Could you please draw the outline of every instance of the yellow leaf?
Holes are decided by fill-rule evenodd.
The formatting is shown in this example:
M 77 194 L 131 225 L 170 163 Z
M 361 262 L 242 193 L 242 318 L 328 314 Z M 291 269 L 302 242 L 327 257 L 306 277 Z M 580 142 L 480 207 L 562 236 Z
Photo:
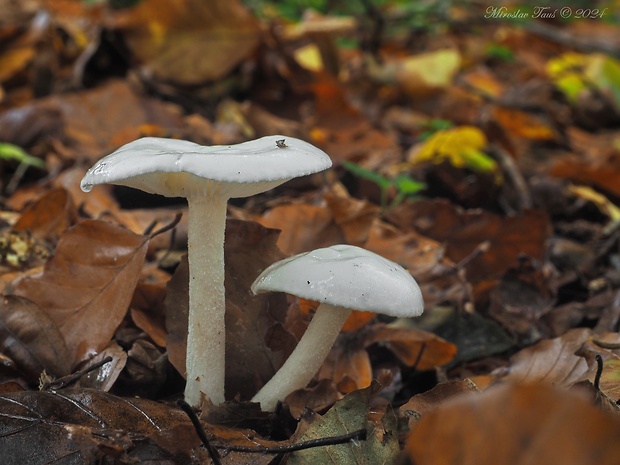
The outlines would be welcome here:
M 615 205 L 606 197 L 602 194 L 587 186 L 579 185 L 569 185 L 567 189 L 570 194 L 587 201 L 591 202 L 604 214 L 610 218 L 612 222 L 620 221 L 620 208 Z
M 311 71 L 318 72 L 323 69 L 323 63 L 320 51 L 318 47 L 314 44 L 308 44 L 295 50 L 294 57 L 298 64 L 307 69 Z
M 460 167 L 465 165 L 462 155 L 463 151 L 468 150 L 481 150 L 487 143 L 486 136 L 478 128 L 471 126 L 462 126 L 460 127 L 438 131 L 425 141 L 422 146 L 411 155 L 409 161 L 413 163 L 419 163 L 425 161 L 432 161 L 439 163 L 447 159 L 455 166 Z
M 616 105 L 620 107 L 620 62 L 611 57 L 598 53 L 586 55 L 575 53 L 565 53 L 559 57 L 552 59 L 547 62 L 546 70 L 556 87 L 562 91 L 571 103 L 576 103 L 578 96 L 582 91 L 593 88 L 608 95 Z
M 406 58 L 400 63 L 396 71 L 396 79 L 403 88 L 409 95 L 416 96 L 425 95 L 439 89 L 445 88 L 451 84 L 453 78 L 458 71 L 461 63 L 461 57 L 459 52 L 454 49 L 446 49 L 426 53 Z
M 0 82 L 3 82 L 9 79 L 26 67 L 34 56 L 36 52 L 33 46 L 26 46 L 7 50 L 0 55 Z

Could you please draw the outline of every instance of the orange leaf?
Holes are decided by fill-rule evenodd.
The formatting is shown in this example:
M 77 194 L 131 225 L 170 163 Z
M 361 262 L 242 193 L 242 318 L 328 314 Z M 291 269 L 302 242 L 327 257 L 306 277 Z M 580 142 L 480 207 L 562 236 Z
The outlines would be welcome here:
M 412 431 L 406 446 L 406 455 L 411 463 L 419 465 L 497 465 L 513 465 L 531 463 L 542 465 L 580 465 L 585 464 L 616 465 L 620 456 L 620 420 L 602 412 L 582 396 L 546 385 L 529 384 L 521 385 L 504 384 L 490 389 L 480 394 L 466 394 L 446 402 L 440 407 L 424 416 Z
M 369 322 L 373 320 L 376 315 L 374 312 L 362 311 L 354 310 L 346 321 L 342 328 L 342 332 L 351 332 L 361 328 Z M 319 305 L 319 302 L 301 298 L 299 298 L 299 309 L 302 314 L 309 315 L 315 312 Z
M 558 136 L 554 128 L 540 117 L 533 114 L 518 110 L 502 108 L 503 107 L 494 107 L 493 112 L 493 117 L 508 134 L 533 140 L 548 141 L 557 139 Z
M 278 229 L 282 231 L 277 242 L 278 248 L 287 254 L 295 254 L 308 251 L 317 248 L 330 246 L 342 242 L 342 235 L 333 221 L 333 214 L 325 207 L 302 204 L 276 206 L 255 220 L 267 228 Z
M 458 352 L 456 346 L 433 334 L 416 328 L 395 328 L 383 325 L 379 329 L 368 334 L 365 340 L 365 346 L 367 347 L 375 343 L 379 343 L 387 348 L 395 354 L 402 362 L 409 366 L 414 366 L 420 370 L 430 370 L 450 362 Z
M 29 230 L 34 237 L 45 239 L 51 239 L 55 240 L 59 234 L 76 221 L 77 217 L 77 213 L 70 194 L 64 188 L 56 188 L 49 191 L 35 202 L 24 210 L 13 228 L 19 231 Z
M 372 383 L 372 366 L 367 352 L 361 347 L 356 348 L 352 347 L 348 344 L 337 344 L 331 351 L 318 373 L 318 379 L 330 379 L 336 384 L 340 392 L 347 393 L 359 388 L 366 388 Z
M 353 311 L 343 326 L 342 331 L 345 332 L 350 332 L 355 331 L 361 328 L 374 319 L 377 313 L 365 311 Z

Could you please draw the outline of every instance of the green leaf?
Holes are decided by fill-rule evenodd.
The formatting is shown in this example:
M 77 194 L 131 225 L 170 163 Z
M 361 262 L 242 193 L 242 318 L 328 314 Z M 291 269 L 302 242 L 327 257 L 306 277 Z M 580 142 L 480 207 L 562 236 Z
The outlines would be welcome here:
M 407 175 L 400 173 L 394 181 L 397 189 L 400 193 L 407 195 L 414 195 L 425 189 L 427 187 L 425 183 L 423 183 L 416 181 Z
M 496 59 L 507 62 L 514 62 L 515 60 L 514 54 L 512 50 L 504 45 L 494 44 L 489 44 L 486 49 L 486 54 L 488 58 L 492 59 Z
M 498 171 L 498 166 L 495 160 L 480 150 L 467 148 L 464 148 L 461 154 L 466 166 L 474 171 L 484 173 L 490 173 Z
M 34 157 L 30 155 L 21 148 L 15 145 L 8 143 L 0 143 L 0 159 L 16 161 L 20 163 L 29 166 L 36 167 L 41 169 L 45 169 L 45 165 L 44 161 L 38 158 Z
M 390 188 L 393 184 L 391 180 L 374 171 L 365 168 L 357 164 L 346 161 L 342 162 L 343 167 L 358 177 L 376 183 L 382 190 L 386 190 Z
M 607 96 L 617 108 L 620 108 L 620 62 L 612 57 L 603 54 L 597 53 L 587 55 L 568 52 L 556 58 L 549 60 L 546 66 L 547 72 L 555 86 L 564 93 L 569 102 L 576 103 L 581 92 L 588 89 L 593 88 Z
M 354 391 L 339 401 L 322 417 L 311 424 L 303 436 L 298 439 L 299 442 L 314 439 L 341 436 L 364 428 L 368 429 L 368 440 L 337 445 L 313 448 L 292 453 L 287 462 L 290 465 L 378 465 L 395 463 L 399 453 L 397 420 L 392 410 L 388 409 L 380 425 L 376 425 L 367 419 L 369 409 L 370 399 L 378 389 L 378 384 L 375 383 L 368 388 Z

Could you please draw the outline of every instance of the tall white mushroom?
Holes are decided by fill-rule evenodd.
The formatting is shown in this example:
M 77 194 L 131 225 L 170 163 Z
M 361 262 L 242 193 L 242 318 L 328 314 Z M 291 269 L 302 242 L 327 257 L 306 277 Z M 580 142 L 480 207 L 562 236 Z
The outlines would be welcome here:
M 397 317 L 414 317 L 423 314 L 424 304 L 420 289 L 411 275 L 399 265 L 378 255 L 358 247 L 347 245 L 335 245 L 290 257 L 275 263 L 262 272 L 252 285 L 253 293 L 272 291 L 283 292 L 307 299 L 321 302 L 313 318 L 297 346 L 284 364 L 253 398 L 252 402 L 258 402 L 264 411 L 273 411 L 279 401 L 295 390 L 302 388 L 312 379 L 326 358 L 342 327 L 352 310 L 370 311 Z
M 203 146 L 188 141 L 148 137 L 126 144 L 91 167 L 81 181 L 81 190 L 90 191 L 94 185 L 108 183 L 118 184 L 169 197 L 185 197 L 188 201 L 188 254 L 190 275 L 189 292 L 189 311 L 185 400 L 192 405 L 199 405 L 202 392 L 216 405 L 224 401 L 225 340 L 224 240 L 227 203 L 228 199 L 254 195 L 275 187 L 295 177 L 309 175 L 331 167 L 331 160 L 323 151 L 299 139 L 277 135 L 229 146 Z

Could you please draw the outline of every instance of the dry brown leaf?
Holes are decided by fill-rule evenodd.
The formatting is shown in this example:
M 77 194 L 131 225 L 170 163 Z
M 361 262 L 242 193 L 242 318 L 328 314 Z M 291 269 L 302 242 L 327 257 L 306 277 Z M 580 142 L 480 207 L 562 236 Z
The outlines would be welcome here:
M 331 210 L 335 222 L 341 230 L 347 244 L 358 246 L 362 246 L 367 240 L 370 229 L 376 219 L 378 219 L 380 212 L 380 207 L 365 200 L 361 200 L 351 197 L 342 184 L 336 183 L 325 193 L 324 197 L 328 206 Z
M 280 250 L 287 254 L 295 254 L 312 250 L 321 247 L 325 247 L 343 242 L 342 234 L 334 222 L 332 213 L 325 207 L 303 204 L 289 204 L 275 207 L 254 220 L 268 228 L 282 230 L 277 243 Z
M 321 411 L 332 405 L 338 400 L 342 398 L 342 394 L 336 389 L 332 380 L 328 379 L 322 379 L 311 387 L 297 390 L 287 396 L 285 402 L 288 404 L 292 417 L 298 419 L 302 418 L 303 414 L 308 411 Z
M 141 271 L 149 237 L 137 235 L 124 228 L 96 220 L 86 220 L 68 229 L 61 235 L 53 258 L 49 260 L 41 274 L 26 278 L 19 283 L 15 293 L 30 299 L 45 311 L 58 326 L 66 341 L 71 357 L 71 364 L 74 365 L 103 349 L 109 342 L 126 313 Z
M 41 197 L 23 211 L 20 217 L 13 227 L 15 230 L 22 231 L 28 230 L 35 237 L 48 240 L 55 242 L 60 234 L 68 227 L 74 224 L 77 219 L 77 212 L 69 192 L 62 188 L 55 188 L 48 191 Z
M 550 169 L 550 174 L 557 177 L 571 180 L 578 183 L 587 184 L 593 184 L 616 196 L 620 195 L 620 184 L 617 182 L 620 177 L 620 153 L 616 152 L 592 162 L 585 162 L 581 160 L 560 160 Z
M 147 0 L 118 16 L 117 25 L 121 27 L 129 48 L 135 56 L 156 79 L 186 85 L 194 85 L 223 78 L 233 69 L 252 54 L 259 44 L 260 38 L 259 22 L 236 0 L 214 0 L 207 2 L 199 0 Z
M 526 342 L 539 340 L 542 335 L 547 335 L 545 326 L 541 323 L 541 317 L 551 310 L 555 302 L 555 296 L 548 279 L 540 265 L 526 258 L 521 258 L 517 266 L 508 270 L 496 286 L 490 292 L 490 302 L 489 315 L 502 324 L 511 334 L 516 335 Z
M 500 277 L 508 268 L 517 264 L 517 258 L 525 254 L 536 260 L 543 260 L 546 250 L 546 243 L 551 233 L 549 220 L 544 212 L 537 210 L 526 211 L 519 215 L 504 217 L 482 210 L 463 210 L 444 200 L 425 200 L 400 205 L 391 212 L 389 219 L 406 231 L 413 228 L 425 235 L 445 244 L 447 257 L 457 263 L 474 253 L 479 246 L 488 241 L 489 247 L 487 251 L 472 259 L 466 267 L 468 280 L 475 281 Z
M 401 161 L 402 151 L 394 136 L 375 128 L 367 118 L 349 102 L 345 92 L 339 82 L 323 72 L 312 87 L 316 97 L 316 106 L 312 118 L 310 134 L 314 142 L 329 154 L 336 163 L 345 160 L 354 162 L 372 170 L 380 170 L 388 165 Z
M 507 375 L 501 379 L 512 382 L 543 382 L 563 387 L 569 387 L 584 378 L 589 368 L 585 358 L 575 354 L 592 335 L 591 329 L 585 328 L 575 328 L 556 338 L 543 340 L 536 345 L 523 349 L 511 358 L 511 364 Z
M 468 378 L 463 380 L 453 380 L 440 383 L 428 391 L 415 395 L 407 402 L 399 408 L 399 414 L 408 420 L 410 429 L 423 416 L 441 406 L 447 400 L 459 394 L 478 391 L 477 386 Z
M 98 391 L 109 392 L 118 378 L 122 370 L 125 368 L 127 360 L 127 354 L 115 341 L 111 341 L 109 345 L 87 362 L 90 367 L 109 356 L 111 360 L 99 368 L 91 371 L 80 377 L 78 381 L 71 387 L 88 388 L 97 389 Z
M 71 355 L 67 349 L 63 337 L 55 324 L 46 313 L 35 304 L 27 299 L 16 296 L 4 296 L 0 302 L 0 345 L 2 352 L 14 361 L 30 382 L 36 382 L 44 370 L 50 375 L 58 377 L 68 375 L 71 368 Z
M 420 370 L 431 370 L 447 363 L 456 355 L 456 346 L 431 333 L 415 328 L 397 328 L 380 323 L 365 326 L 361 331 L 341 334 L 318 373 L 317 379 L 331 379 L 342 393 L 369 386 L 373 378 L 373 369 L 367 350 L 372 344 L 378 344 L 392 352 L 403 364 L 414 367 Z
M 141 96 L 125 81 L 112 80 L 94 89 L 68 94 L 55 95 L 37 100 L 22 107 L 9 109 L 0 115 L 0 139 L 12 142 L 22 147 L 30 147 L 35 144 L 48 143 L 60 140 L 70 148 L 71 152 L 92 162 L 98 160 L 103 153 L 110 152 L 129 140 L 113 140 L 117 134 L 131 127 L 137 127 L 146 123 L 156 124 L 168 128 L 178 128 L 181 123 L 180 109 L 152 98 Z M 79 197 L 74 195 L 75 202 L 80 203 Z M 82 169 L 81 178 L 86 170 Z
M 430 308 L 437 304 L 449 301 L 456 302 L 463 302 L 466 298 L 469 291 L 463 279 L 455 272 L 453 262 L 445 256 L 445 247 L 438 242 L 413 231 L 403 232 L 384 222 L 376 220 L 369 231 L 367 243 L 363 244 L 365 248 L 398 263 L 410 272 L 419 284 L 423 293 L 426 307 Z
M 405 453 L 409 463 L 419 465 L 513 465 L 529 463 L 540 465 L 579 465 L 595 463 L 599 465 L 615 465 L 620 455 L 620 421 L 602 412 L 582 396 L 542 384 L 506 384 L 489 389 L 481 394 L 465 394 L 448 401 L 422 418 L 410 434 Z
M 332 349 L 318 372 L 317 377 L 319 380 L 328 379 L 332 381 L 341 393 L 349 393 L 356 389 L 369 387 L 373 379 L 372 366 L 368 354 L 364 348 L 362 339 L 353 335 L 349 337 L 342 335 L 339 342 Z
M 414 367 L 420 370 L 429 370 L 434 369 L 451 361 L 457 353 L 457 347 L 434 334 L 415 328 L 398 328 L 387 325 L 377 324 L 366 336 L 364 342 L 365 347 L 377 343 L 385 347 L 395 354 L 405 365 Z

